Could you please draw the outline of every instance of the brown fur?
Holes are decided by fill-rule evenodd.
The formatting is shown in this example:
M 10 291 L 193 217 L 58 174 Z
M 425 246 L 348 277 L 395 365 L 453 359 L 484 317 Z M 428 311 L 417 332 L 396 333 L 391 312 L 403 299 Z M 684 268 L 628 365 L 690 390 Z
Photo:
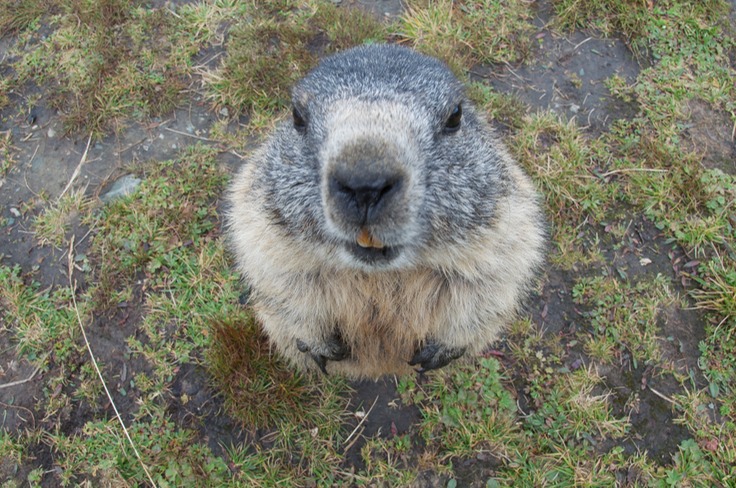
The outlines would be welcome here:
M 259 157 L 258 153 L 235 179 L 231 195 L 234 211 L 231 224 L 236 254 L 240 257 L 241 266 L 253 288 L 252 302 L 256 313 L 270 338 L 281 354 L 301 368 L 315 369 L 311 359 L 296 348 L 296 339 L 325 338 L 332 332 L 319 324 L 339 324 L 344 340 L 354 353 L 351 359 L 328 363 L 328 371 L 355 377 L 376 377 L 384 374 L 409 372 L 408 360 L 428 336 L 436 337 L 448 345 L 468 348 L 467 355 L 478 353 L 495 340 L 506 324 L 514 318 L 519 299 L 541 258 L 543 234 L 538 222 L 535 193 L 528 178 L 514 165 L 508 166 L 516 190 L 503 200 L 495 223 L 474 242 L 449 247 L 440 253 L 423 256 L 432 267 L 371 273 L 358 270 L 327 266 L 321 249 L 289 238 L 260 211 L 256 192 L 252 191 L 253 175 Z

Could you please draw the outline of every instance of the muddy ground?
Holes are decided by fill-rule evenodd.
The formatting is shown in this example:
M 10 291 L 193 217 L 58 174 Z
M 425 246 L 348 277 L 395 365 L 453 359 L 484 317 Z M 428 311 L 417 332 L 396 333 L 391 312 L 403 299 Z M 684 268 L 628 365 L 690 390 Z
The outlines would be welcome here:
M 39 214 L 44 199 L 54 201 L 70 187 L 85 188 L 88 195 L 101 196 L 139 160 L 170 160 L 182 148 L 197 142 L 209 144 L 208 135 L 213 123 L 224 116 L 195 96 L 169 116 L 144 123 L 134 123 L 118 134 L 89 144 L 85 135 L 64 136 L 59 118 L 43 96 L 31 111 L 22 111 L 24 99 L 13 94 L 14 105 L 0 115 L 0 132 L 11 134 L 17 163 L 0 185 L 0 214 L 7 224 L 0 228 L 0 256 L 5 265 L 19 265 L 24 271 L 37 270 L 34 275 L 43 287 L 66 284 L 65 263 L 68 250 L 39 245 L 32 231 L 32 219 Z M 646 60 L 636 59 L 622 40 L 601 38 L 593 32 L 578 32 L 564 36 L 545 27 L 550 17 L 549 4 L 542 3 L 535 21 L 537 30 L 530 64 L 515 66 L 477 66 L 472 77 L 486 82 L 500 92 L 514 94 L 533 110 L 541 107 L 578 120 L 593 138 L 614 120 L 632 116 L 634 108 L 611 96 L 603 81 L 616 73 L 631 83 Z M 639 408 L 631 418 L 633 435 L 625 449 L 647 451 L 663 464 L 669 461 L 681 440 L 690 436 L 684 427 L 673 424 L 670 404 L 641 386 L 658 380 L 657 390 L 668 396 L 675 384 L 648 376 L 648 371 L 626 363 L 602 372 L 621 409 L 633 391 L 639 391 Z M 237 441 L 248 436 L 222 413 L 220 402 L 212 392 L 205 371 L 189 365 L 179 371 L 172 387 L 171 410 L 178 422 L 194 426 L 216 451 L 226 437 Z M 5 384 L 30 378 L 19 387 L 0 389 L 1 425 L 12 431 L 44 424 L 44 413 L 36 408 L 45 384 L 43 374 L 34 374 L 32 366 L 17 361 L 14 347 L 6 333 L 0 337 L 0 381 Z M 683 261 L 682 252 L 668 244 L 652 224 L 640 218 L 627 231 L 627 245 L 611 251 L 611 262 L 633 273 L 668 275 L 676 289 L 685 290 L 677 272 Z M 411 431 L 420 415 L 414 406 L 401 406 L 393 380 L 354 383 L 353 409 L 368 409 L 375 400 L 376 406 L 364 425 L 363 436 L 390 436 Z M 549 268 L 542 293 L 532 298 L 527 308 L 545 334 L 574 335 L 576 322 L 582 313 L 571 300 L 571 283 L 565 273 Z M 704 325 L 698 313 L 675 310 L 662 324 L 664 336 L 679 337 L 679 343 L 668 351 L 675 362 L 695 366 Z M 706 162 L 732 172 L 736 151 L 723 125 L 700 107 L 693 107 L 693 138 L 708 138 Z M 115 328 L 96 323 L 90 330 L 96 355 L 108 366 L 123 368 L 127 360 L 122 342 L 126 332 L 134 328 L 140 313 L 114 313 Z M 390 18 L 401 13 L 402 7 L 398 0 L 353 0 L 341 2 Z M 458 469 L 467 484 L 493 467 L 471 459 Z M 85 423 L 95 412 L 69 412 L 67 428 L 71 432 Z M 224 151 L 218 157 L 232 170 L 241 163 L 237 155 Z M 348 453 L 346 462 L 360 465 L 360 441 Z M 582 351 L 570 355 L 570 368 L 578 367 L 586 360 Z M 35 452 L 37 460 L 53 470 L 50 452 Z M 77 252 L 84 252 L 84 227 L 77 227 Z M 645 269 L 639 264 L 641 256 L 653 260 Z M 525 393 L 519 390 L 520 408 L 525 409 Z M 498 347 L 502 361 L 506 361 L 503 342 Z M 178 399 L 184 393 L 191 399 L 185 405 Z M 496 122 L 499 131 L 506 131 L 502 122 Z M 0 53 L 5 49 L 7 41 L 0 41 Z M 129 303 L 128 310 L 135 310 L 135 303 Z

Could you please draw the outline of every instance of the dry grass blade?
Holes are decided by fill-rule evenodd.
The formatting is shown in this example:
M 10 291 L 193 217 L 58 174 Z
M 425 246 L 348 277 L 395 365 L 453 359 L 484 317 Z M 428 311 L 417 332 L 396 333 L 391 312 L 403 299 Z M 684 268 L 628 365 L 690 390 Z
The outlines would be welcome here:
M 86 333 L 77 304 L 74 291 L 76 287 L 76 283 L 72 278 L 74 267 L 74 236 L 71 237 L 67 259 L 68 273 L 68 278 L 71 291 L 71 296 L 73 307 L 81 333 L 96 373 L 102 385 L 124 433 L 140 465 L 144 471 L 151 486 L 155 488 L 157 486 L 142 458 L 125 425 L 99 368 L 87 337 Z M 87 150 L 81 159 L 84 161 Z
M 59 196 L 57 200 L 60 200 L 69 189 L 78 176 L 81 171 L 82 166 L 85 164 L 87 157 L 88 151 L 92 138 L 92 134 L 89 135 L 86 147 L 79 163 L 75 169 L 69 181 Z
M 352 439 L 353 437 L 367 419 L 375 406 L 377 401 L 379 397 L 377 395 L 372 405 L 369 410 L 365 414 L 358 424 L 346 439 L 345 442 L 346 446 L 345 451 L 349 450 L 358 438 Z
M 41 366 L 38 366 L 31 374 L 30 376 L 24 379 L 11 382 L 3 384 L 0 384 L 0 389 L 8 388 L 11 387 L 26 383 L 32 380 L 37 374 L 40 370 Z

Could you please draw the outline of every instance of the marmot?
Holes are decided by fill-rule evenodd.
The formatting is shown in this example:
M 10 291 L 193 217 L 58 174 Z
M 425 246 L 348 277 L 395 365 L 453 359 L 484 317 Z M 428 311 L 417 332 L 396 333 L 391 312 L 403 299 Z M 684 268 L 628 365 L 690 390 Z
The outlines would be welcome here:
M 365 45 L 327 57 L 292 89 L 292 118 L 280 123 L 268 140 L 252 155 L 235 176 L 229 192 L 228 235 L 239 269 L 250 288 L 250 303 L 274 347 L 299 368 L 334 372 L 356 378 L 438 368 L 463 355 L 474 355 L 488 346 L 514 316 L 542 261 L 545 238 L 543 219 L 534 187 L 465 96 L 463 86 L 443 62 L 397 45 Z

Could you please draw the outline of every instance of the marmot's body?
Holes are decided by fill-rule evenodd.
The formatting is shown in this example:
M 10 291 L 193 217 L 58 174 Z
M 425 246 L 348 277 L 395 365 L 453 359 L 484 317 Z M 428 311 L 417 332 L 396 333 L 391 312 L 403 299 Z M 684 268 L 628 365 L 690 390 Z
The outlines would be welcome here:
M 229 234 L 240 269 L 251 288 L 250 300 L 267 334 L 280 353 L 304 369 L 317 368 L 359 377 L 411 371 L 409 362 L 425 369 L 437 368 L 464 354 L 475 354 L 487 347 L 513 317 L 542 259 L 544 231 L 534 187 L 464 96 L 462 86 L 441 62 L 404 48 L 385 45 L 359 47 L 326 59 L 293 89 L 293 119 L 281 124 L 235 176 L 230 193 Z

